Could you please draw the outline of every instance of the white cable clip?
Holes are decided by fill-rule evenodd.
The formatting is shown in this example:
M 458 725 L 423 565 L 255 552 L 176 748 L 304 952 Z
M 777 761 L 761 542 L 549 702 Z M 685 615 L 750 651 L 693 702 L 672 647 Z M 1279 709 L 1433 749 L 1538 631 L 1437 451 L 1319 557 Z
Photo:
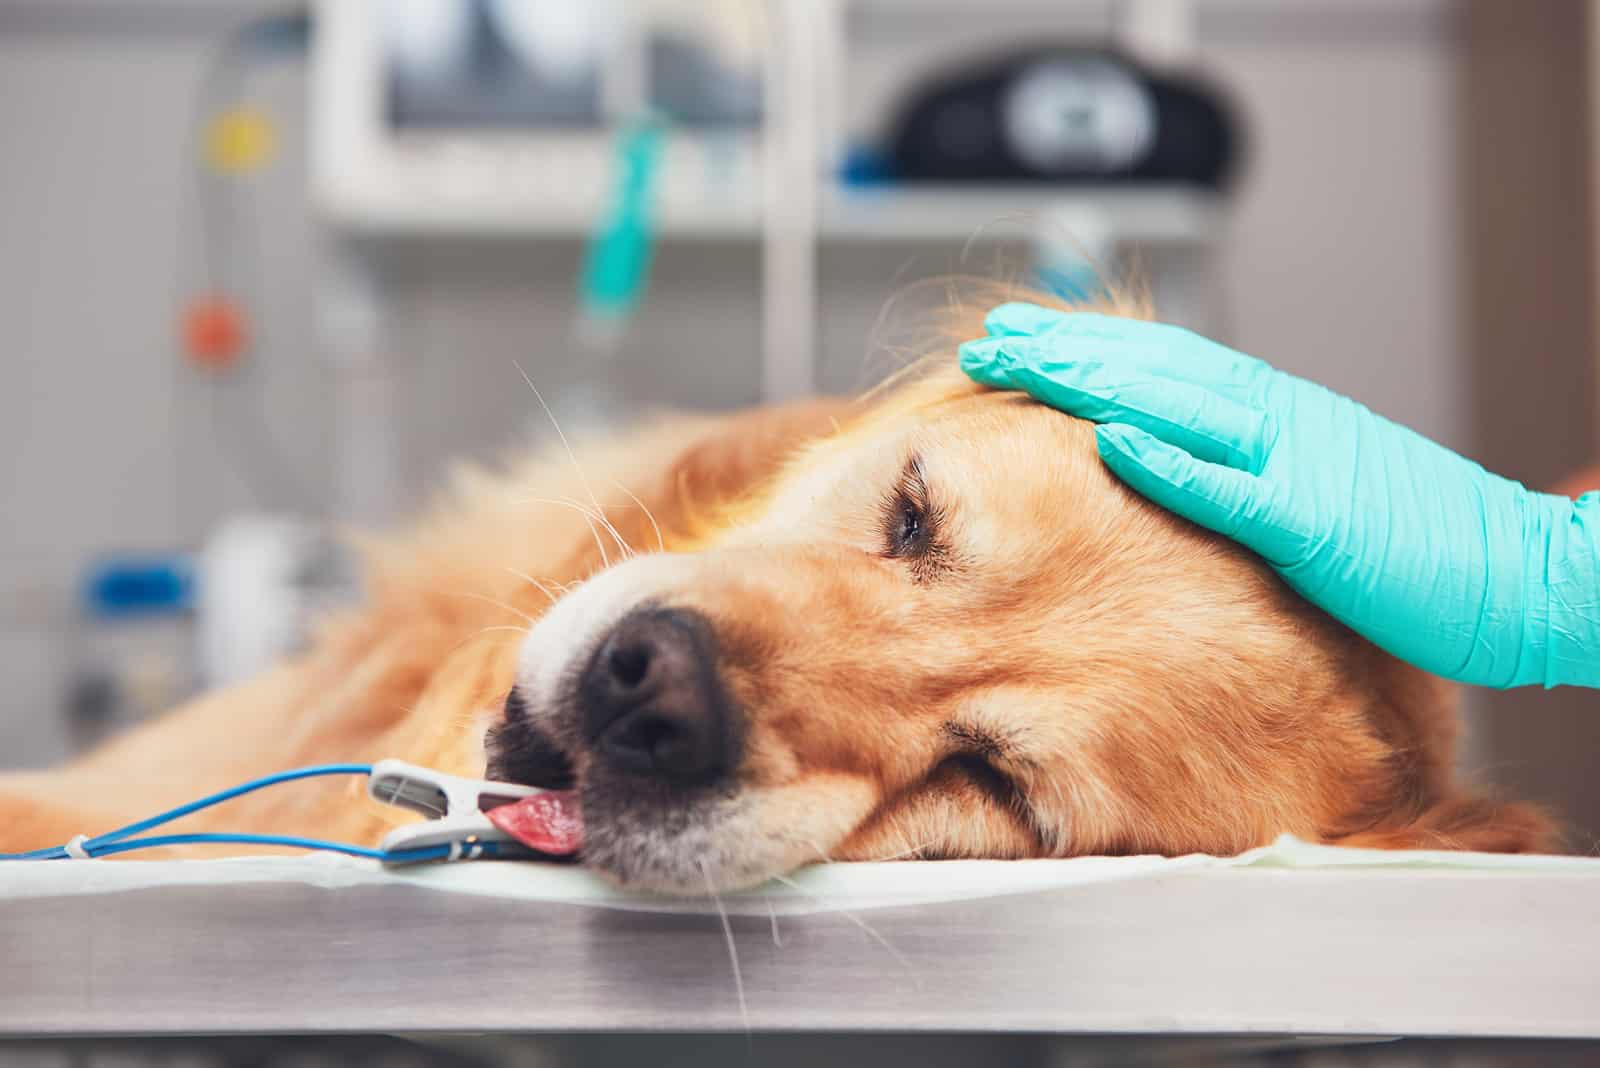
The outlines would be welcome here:
M 88 835 L 78 834 L 70 839 L 63 847 L 65 853 L 72 859 L 81 860 L 93 859 L 91 854 L 84 847 L 85 843 L 89 840 Z
M 382 840 L 381 849 L 393 853 L 439 846 L 448 846 L 447 860 L 474 859 L 483 853 L 483 843 L 495 842 L 502 855 L 530 852 L 484 817 L 484 811 L 546 791 L 518 784 L 454 776 L 394 759 L 377 761 L 368 778 L 368 793 L 373 799 L 420 813 L 431 818 L 394 829 Z

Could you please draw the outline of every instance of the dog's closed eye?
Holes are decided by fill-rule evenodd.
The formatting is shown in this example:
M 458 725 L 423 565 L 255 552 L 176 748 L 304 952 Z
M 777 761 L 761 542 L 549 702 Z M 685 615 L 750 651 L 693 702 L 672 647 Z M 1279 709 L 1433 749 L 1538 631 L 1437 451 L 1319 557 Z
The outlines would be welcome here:
M 936 767 L 931 778 L 938 779 L 943 776 L 955 776 L 975 786 L 988 798 L 1005 807 L 1026 810 L 1026 798 L 1015 779 L 999 766 L 1006 753 L 1005 745 L 992 734 L 980 728 L 956 722 L 946 722 L 943 727 L 944 735 L 953 745 L 955 751 L 943 759 Z
M 1020 808 L 1020 794 L 1014 782 L 985 758 L 971 753 L 959 753 L 946 758 L 937 765 L 930 777 L 930 782 L 941 783 L 956 780 L 973 786 L 987 799 L 1002 807 L 1009 808 Z
M 925 476 L 920 456 L 912 456 L 894 489 L 884 502 L 882 521 L 885 557 L 909 561 L 913 577 L 918 582 L 928 581 L 947 568 L 949 560 L 948 548 L 942 537 L 944 511 L 933 502 Z
M 928 532 L 926 518 L 922 508 L 916 501 L 903 494 L 897 494 L 894 506 L 899 515 L 893 517 L 889 537 L 889 555 L 900 557 L 914 555 L 924 541 Z

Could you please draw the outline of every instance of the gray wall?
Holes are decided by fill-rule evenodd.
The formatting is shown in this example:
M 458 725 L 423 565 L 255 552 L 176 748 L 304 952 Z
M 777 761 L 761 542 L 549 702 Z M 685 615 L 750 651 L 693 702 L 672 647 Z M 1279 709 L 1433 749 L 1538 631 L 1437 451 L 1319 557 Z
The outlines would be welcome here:
M 299 135 L 304 73 L 293 63 L 260 76 L 260 94 L 284 119 L 284 155 L 244 196 L 258 244 L 253 289 L 262 341 L 247 384 L 214 391 L 188 379 L 174 347 L 176 307 L 196 281 L 192 236 L 178 228 L 192 197 L 182 147 L 202 61 L 225 20 L 223 4 L 14 1 L 0 6 L 0 347 L 7 375 L 0 393 L 0 451 L 10 459 L 0 494 L 6 518 L 0 543 L 0 766 L 50 760 L 65 744 L 54 724 L 75 644 L 69 640 L 73 584 L 90 553 L 194 544 L 220 515 L 246 508 L 318 507 L 326 502 L 329 411 L 309 313 L 322 237 L 306 216 Z M 1214 2 L 1201 4 L 1202 65 L 1232 90 L 1252 129 L 1253 153 L 1217 278 L 1226 335 L 1248 350 L 1323 380 L 1461 449 L 1473 450 L 1458 336 L 1455 70 L 1458 58 L 1448 3 Z M 567 329 L 576 245 L 394 246 L 387 273 L 388 313 L 406 414 L 403 448 L 412 485 L 426 487 L 451 456 L 492 453 L 520 433 L 534 412 L 512 362 L 555 384 L 571 374 Z M 724 245 L 675 245 L 662 250 L 650 303 L 620 360 L 628 394 L 636 401 L 731 404 L 755 399 L 755 249 Z M 849 247 L 823 255 L 824 379 L 834 389 L 860 382 L 869 332 L 885 299 L 910 279 L 960 265 L 952 247 Z M 891 85 L 936 52 L 942 39 L 977 40 L 952 19 L 929 19 L 926 40 L 875 38 L 872 20 L 860 23 L 856 85 Z M 210 435 L 211 418 L 252 427 L 261 414 L 299 488 L 258 495 Z M 1051 19 L 1062 6 L 1022 2 L 1025 20 Z
M 1545 489 L 1593 464 L 1600 453 L 1596 413 L 1600 321 L 1594 316 L 1596 179 L 1590 168 L 1591 139 L 1574 135 L 1574 122 L 1592 122 L 1593 5 L 1558 3 L 1511 7 L 1494 0 L 1466 0 L 1461 24 L 1466 57 L 1460 105 L 1463 116 L 1462 248 L 1463 359 L 1470 364 L 1471 403 L 1479 456 L 1487 467 Z M 1573 845 L 1600 848 L 1600 780 L 1592 771 L 1600 750 L 1600 690 L 1567 687 L 1549 691 L 1529 688 L 1484 696 L 1479 748 L 1509 794 L 1548 801 L 1574 821 Z

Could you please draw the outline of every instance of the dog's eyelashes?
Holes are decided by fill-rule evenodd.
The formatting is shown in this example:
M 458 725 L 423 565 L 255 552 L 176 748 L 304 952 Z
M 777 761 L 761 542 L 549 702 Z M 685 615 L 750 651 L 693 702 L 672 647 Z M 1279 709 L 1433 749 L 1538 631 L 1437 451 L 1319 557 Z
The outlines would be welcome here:
M 912 457 L 894 491 L 885 502 L 884 519 L 886 555 L 892 558 L 915 558 L 927 556 L 935 546 L 936 514 L 929 503 L 929 496 L 920 458 Z

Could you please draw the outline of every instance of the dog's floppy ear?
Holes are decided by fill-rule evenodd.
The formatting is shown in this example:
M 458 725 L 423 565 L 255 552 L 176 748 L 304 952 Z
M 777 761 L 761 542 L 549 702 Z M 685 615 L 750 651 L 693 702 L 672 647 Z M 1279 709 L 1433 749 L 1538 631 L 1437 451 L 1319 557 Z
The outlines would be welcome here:
M 1504 853 L 1560 852 L 1562 846 L 1560 829 L 1555 821 L 1537 805 L 1520 802 L 1504 802 L 1480 797 L 1457 797 L 1437 803 L 1409 822 L 1393 828 L 1375 828 L 1338 840 L 1337 845 L 1367 848 L 1456 850 Z
M 859 410 L 855 401 L 839 399 L 817 399 L 778 407 L 752 410 L 722 421 L 705 436 L 693 442 L 669 465 L 666 474 L 669 495 L 674 497 L 691 523 L 716 514 L 721 508 L 751 493 L 776 475 L 783 463 L 808 443 L 833 433 Z

